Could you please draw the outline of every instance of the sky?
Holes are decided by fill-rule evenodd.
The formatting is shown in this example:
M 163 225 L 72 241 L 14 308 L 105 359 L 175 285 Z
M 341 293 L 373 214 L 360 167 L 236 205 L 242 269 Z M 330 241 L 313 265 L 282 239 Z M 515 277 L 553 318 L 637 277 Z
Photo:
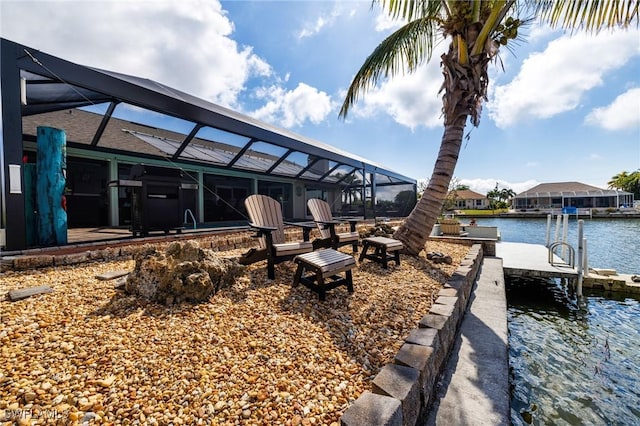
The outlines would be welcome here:
M 347 89 L 357 70 L 376 46 L 401 25 L 368 0 L 334 1 L 195 1 L 187 0 L 165 1 L 22 1 L 0 0 L 0 36 L 83 65 L 147 78 L 371 160 L 401 174 L 423 181 L 430 177 L 443 133 L 440 56 L 448 46 L 445 40 L 435 46 L 433 59 L 413 73 L 382 81 L 357 102 L 344 120 L 337 117 Z M 527 39 L 501 49 L 498 62 L 489 66 L 490 85 L 479 128 L 468 126 L 453 179 L 484 195 L 497 185 L 520 193 L 540 183 L 576 181 L 604 188 L 615 174 L 640 170 L 640 30 L 608 31 L 593 35 L 561 33 L 535 23 L 522 31 Z

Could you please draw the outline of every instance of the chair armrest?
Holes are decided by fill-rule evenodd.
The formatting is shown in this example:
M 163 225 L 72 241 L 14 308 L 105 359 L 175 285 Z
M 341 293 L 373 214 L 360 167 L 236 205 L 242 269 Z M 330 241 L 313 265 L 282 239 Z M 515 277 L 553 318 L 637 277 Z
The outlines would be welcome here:
M 314 222 L 326 225 L 338 225 L 344 222 L 337 220 L 333 220 L 321 221 L 317 220 Z
M 272 232 L 277 230 L 279 228 L 275 227 L 260 226 L 250 222 L 248 223 L 249 227 L 250 227 L 262 232 Z
M 317 225 L 316 224 L 315 222 L 290 222 L 284 221 L 285 224 L 294 226 L 301 227 L 303 232 L 303 241 L 309 241 L 310 237 L 310 234 L 311 230 L 315 229 Z
M 315 222 L 292 222 L 284 221 L 284 224 L 289 225 L 296 226 L 304 228 L 315 228 L 316 226 Z

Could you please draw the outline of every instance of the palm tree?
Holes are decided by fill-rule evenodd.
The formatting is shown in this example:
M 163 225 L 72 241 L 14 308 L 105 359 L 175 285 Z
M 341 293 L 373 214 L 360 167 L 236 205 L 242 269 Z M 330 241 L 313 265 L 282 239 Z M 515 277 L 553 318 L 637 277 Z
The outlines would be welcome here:
M 611 189 L 615 188 L 618 189 L 622 189 L 625 187 L 626 183 L 629 178 L 629 174 L 627 171 L 623 171 L 613 176 L 609 182 L 608 183 L 608 187 Z
M 618 189 L 624 191 L 633 193 L 635 197 L 640 199 L 640 169 L 631 173 L 624 171 L 614 175 L 608 183 L 609 189 Z
M 520 26 L 536 19 L 564 29 L 594 32 L 607 28 L 626 27 L 634 23 L 638 26 L 638 0 L 621 1 L 571 0 L 372 0 L 381 3 L 393 18 L 402 19 L 407 23 L 383 40 L 365 61 L 351 83 L 340 111 L 340 117 L 344 118 L 363 91 L 367 91 L 381 79 L 416 70 L 423 62 L 431 60 L 435 44 L 441 37 L 449 41 L 448 51 L 440 56 L 444 80 L 442 88 L 443 100 L 444 131 L 439 151 L 430 180 L 419 202 L 393 236 L 403 242 L 408 253 L 416 255 L 422 250 L 439 213 L 457 163 L 467 120 L 474 126 L 479 126 L 482 102 L 486 99 L 488 83 L 488 65 L 497 55 L 501 46 L 506 46 L 517 37 Z M 531 19 L 522 20 L 517 17 L 525 13 L 531 14 Z

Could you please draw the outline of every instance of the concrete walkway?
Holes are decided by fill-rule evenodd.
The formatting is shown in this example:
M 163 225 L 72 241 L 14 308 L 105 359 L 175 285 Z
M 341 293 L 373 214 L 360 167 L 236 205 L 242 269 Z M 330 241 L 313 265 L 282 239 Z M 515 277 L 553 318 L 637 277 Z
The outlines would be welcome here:
M 508 348 L 505 285 L 501 258 L 485 257 L 483 262 L 454 346 L 436 391 L 436 397 L 425 425 L 474 425 L 510 425 L 510 400 L 508 376 Z

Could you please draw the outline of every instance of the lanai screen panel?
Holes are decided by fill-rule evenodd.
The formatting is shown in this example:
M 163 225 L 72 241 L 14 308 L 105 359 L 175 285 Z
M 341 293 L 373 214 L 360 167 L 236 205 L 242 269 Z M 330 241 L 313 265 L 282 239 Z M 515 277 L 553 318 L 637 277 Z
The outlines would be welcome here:
M 248 145 L 252 142 L 251 138 L 243 135 L 239 135 L 234 133 L 211 127 L 206 126 L 199 129 L 190 145 L 197 145 L 198 150 L 204 150 L 205 154 L 216 157 L 218 162 L 226 166 L 230 164 L 233 159 Z M 217 154 L 213 154 L 209 151 L 213 151 Z
M 108 120 L 102 134 L 97 134 L 99 138 L 96 142 L 96 147 L 112 149 L 146 155 L 159 156 L 163 158 L 170 157 L 184 139 L 194 124 L 188 121 L 169 115 L 143 109 L 128 103 L 121 102 L 114 106 L 111 116 L 108 116 L 108 106 L 98 105 L 76 110 L 79 114 L 86 116 L 90 114 L 100 115 L 101 120 L 104 116 Z
M 183 158 L 198 160 L 220 165 L 226 165 L 238 154 L 229 149 L 217 148 L 207 145 L 200 144 L 196 142 L 192 142 L 184 149 L 180 156 Z
M 334 183 L 347 184 L 346 179 L 356 170 L 355 167 L 350 166 L 342 164 L 334 163 L 332 162 L 330 169 L 330 173 L 323 178 L 323 182 Z
M 102 119 L 102 115 L 88 113 L 75 109 L 69 109 L 39 114 L 30 115 L 22 117 L 22 129 L 23 135 L 31 135 L 35 138 L 38 126 L 47 126 L 57 128 L 64 128 L 68 139 L 66 140 L 85 145 L 90 145 L 96 132 L 100 125 Z M 67 123 L 63 125 L 60 123 Z
M 309 164 L 314 158 L 313 156 L 299 151 L 292 151 L 285 157 L 283 161 L 274 168 L 271 173 L 291 177 L 298 176 Z
M 234 168 L 262 172 L 266 172 L 274 166 L 278 160 L 287 153 L 287 149 L 280 147 L 276 145 L 260 141 L 252 143 L 242 155 L 233 165 Z

